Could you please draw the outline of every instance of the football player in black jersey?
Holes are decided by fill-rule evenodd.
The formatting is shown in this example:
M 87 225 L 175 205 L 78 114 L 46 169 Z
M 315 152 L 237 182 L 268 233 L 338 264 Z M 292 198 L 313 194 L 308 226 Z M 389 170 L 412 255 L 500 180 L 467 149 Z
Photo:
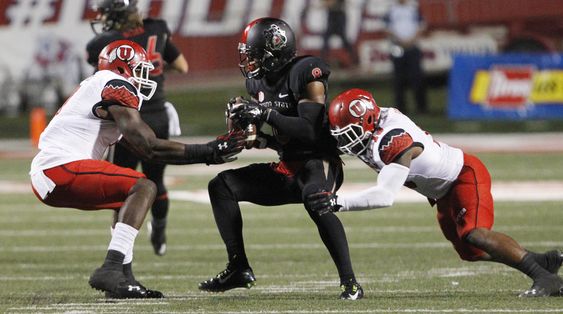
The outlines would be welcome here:
M 223 171 L 209 182 L 209 193 L 214 215 L 221 236 L 227 247 L 228 259 L 227 268 L 216 276 L 200 283 L 199 289 L 211 292 L 220 292 L 239 287 L 250 287 L 254 285 L 255 278 L 245 253 L 242 231 L 242 222 L 239 201 L 246 201 L 265 206 L 302 203 L 315 223 L 322 239 L 336 265 L 340 277 L 342 292 L 340 298 L 354 300 L 362 298 L 363 290 L 356 280 L 352 267 L 345 231 L 339 219 L 332 213 L 321 215 L 312 212 L 306 201 L 308 195 L 322 191 L 335 191 L 340 187 L 343 178 L 340 158 L 328 127 L 325 104 L 327 93 L 327 81 L 330 71 L 326 63 L 314 56 L 296 56 L 296 43 L 293 32 L 286 22 L 275 18 L 260 18 L 250 23 L 244 31 L 238 48 L 241 58 L 240 67 L 246 79 L 246 87 L 251 99 L 247 100 L 239 97 L 230 104 L 229 116 L 238 127 L 244 128 L 250 123 L 259 126 L 267 122 L 272 128 L 273 136 L 260 133 L 256 145 L 277 150 L 280 162 L 254 164 L 238 169 Z
M 156 91 L 150 100 L 143 103 L 140 111 L 143 121 L 147 123 L 155 133 L 158 138 L 169 139 L 169 121 L 167 110 L 173 110 L 170 103 L 166 104 L 163 86 L 164 78 L 163 74 L 165 65 L 170 68 L 182 73 L 188 73 L 188 64 L 183 55 L 171 41 L 171 34 L 165 21 L 151 18 L 142 19 L 137 8 L 137 0 L 101 0 L 96 5 L 98 16 L 91 23 L 93 31 L 97 34 L 87 45 L 88 61 L 92 66 L 96 67 L 98 63 L 98 56 L 101 50 L 109 43 L 116 40 L 125 39 L 133 41 L 145 48 L 148 56 L 155 68 L 150 74 L 150 78 L 158 83 Z M 169 205 L 166 188 L 164 184 L 164 175 L 165 165 L 142 161 L 120 144 L 116 144 L 113 154 L 112 162 L 117 165 L 134 169 L 141 162 L 143 173 L 157 185 L 157 196 L 151 208 L 152 220 L 149 224 L 151 231 L 150 239 L 155 253 L 160 256 L 166 254 L 166 241 L 165 230 Z

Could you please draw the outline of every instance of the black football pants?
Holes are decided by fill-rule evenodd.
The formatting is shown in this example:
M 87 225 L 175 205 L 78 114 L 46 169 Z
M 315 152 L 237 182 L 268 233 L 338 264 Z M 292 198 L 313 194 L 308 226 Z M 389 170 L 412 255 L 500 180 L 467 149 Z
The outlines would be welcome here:
M 299 173 L 292 177 L 275 172 L 270 164 L 254 164 L 238 169 L 223 171 L 209 182 L 209 193 L 216 223 L 222 238 L 226 246 L 230 263 L 235 263 L 237 267 L 249 267 L 245 252 L 242 230 L 243 223 L 238 201 L 246 201 L 265 206 L 304 203 L 306 196 L 322 189 L 335 192 L 340 187 L 343 177 L 342 168 L 339 162 L 327 163 L 320 159 L 312 159 L 307 162 Z M 338 217 L 332 213 L 326 214 L 321 216 L 307 209 L 309 215 L 316 224 L 322 240 L 336 265 L 341 281 L 348 281 L 355 278 L 351 264 L 348 245 L 344 229 Z

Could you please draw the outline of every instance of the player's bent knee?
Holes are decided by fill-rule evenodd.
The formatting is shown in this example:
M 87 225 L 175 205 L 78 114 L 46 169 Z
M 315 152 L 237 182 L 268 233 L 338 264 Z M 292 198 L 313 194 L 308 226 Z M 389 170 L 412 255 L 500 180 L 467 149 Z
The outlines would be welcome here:
M 148 179 L 144 178 L 139 178 L 135 184 L 132 189 L 132 193 L 134 191 L 139 191 L 147 194 L 152 196 L 156 196 L 157 192 L 157 188 L 156 184 L 152 181 Z
M 482 228 L 476 228 L 472 230 L 465 236 L 465 240 L 472 245 L 479 247 L 480 247 L 484 246 L 487 242 L 489 230 Z
M 228 174 L 221 172 L 208 183 L 208 189 L 210 196 L 232 199 L 233 195 L 227 183 L 227 178 Z

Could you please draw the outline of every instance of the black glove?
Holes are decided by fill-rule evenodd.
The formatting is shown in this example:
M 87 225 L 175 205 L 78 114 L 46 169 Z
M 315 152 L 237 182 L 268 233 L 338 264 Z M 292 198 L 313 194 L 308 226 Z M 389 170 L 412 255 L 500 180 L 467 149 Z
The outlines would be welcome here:
M 311 211 L 316 213 L 320 216 L 330 212 L 338 212 L 342 206 L 337 204 L 337 195 L 331 192 L 322 190 L 316 193 L 311 194 L 306 197 L 306 203 Z
M 235 155 L 241 152 L 245 146 L 246 141 L 246 137 L 243 130 L 237 131 L 232 131 L 223 135 L 219 136 L 214 140 L 206 144 L 209 147 L 213 150 L 213 154 L 207 159 L 207 164 L 221 164 L 233 161 L 237 159 Z
M 246 99 L 242 97 L 237 97 L 231 99 L 227 105 L 227 109 L 226 113 L 228 118 L 230 118 L 235 124 L 244 129 L 248 124 L 253 124 L 260 125 L 260 122 L 265 121 L 267 117 L 268 110 L 259 104 L 253 101 Z

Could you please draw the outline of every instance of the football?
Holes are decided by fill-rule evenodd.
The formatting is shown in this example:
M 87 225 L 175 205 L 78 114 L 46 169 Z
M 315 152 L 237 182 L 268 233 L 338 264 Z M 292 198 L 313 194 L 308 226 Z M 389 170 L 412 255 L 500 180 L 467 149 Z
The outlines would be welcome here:
M 249 124 L 244 130 L 244 132 L 246 136 L 246 141 L 245 148 L 250 150 L 253 146 L 257 138 L 257 134 L 258 132 L 257 128 L 255 124 Z M 227 126 L 227 130 L 230 131 L 236 130 L 240 130 L 243 128 L 241 128 L 233 123 L 233 122 L 230 118 L 226 118 Z

